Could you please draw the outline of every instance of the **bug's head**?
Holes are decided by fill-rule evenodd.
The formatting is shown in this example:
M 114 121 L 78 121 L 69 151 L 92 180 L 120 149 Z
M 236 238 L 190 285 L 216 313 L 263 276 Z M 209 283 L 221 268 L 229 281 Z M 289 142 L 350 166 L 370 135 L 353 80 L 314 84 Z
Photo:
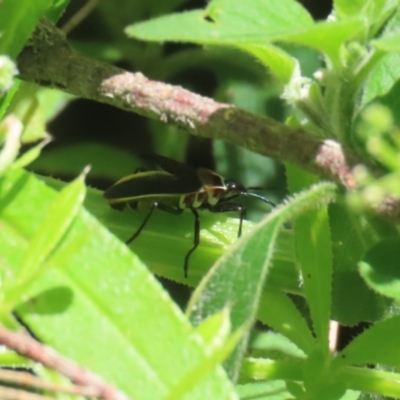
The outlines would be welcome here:
M 246 193 L 247 191 L 246 187 L 242 184 L 238 182 L 231 180 L 227 180 L 226 182 L 225 180 L 226 193 L 229 195 L 240 195 Z

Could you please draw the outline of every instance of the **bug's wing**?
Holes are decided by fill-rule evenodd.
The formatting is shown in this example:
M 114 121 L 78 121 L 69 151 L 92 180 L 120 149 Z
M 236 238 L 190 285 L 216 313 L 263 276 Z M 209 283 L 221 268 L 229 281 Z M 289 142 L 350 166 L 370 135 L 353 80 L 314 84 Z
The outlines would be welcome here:
M 164 156 L 156 154 L 151 154 L 147 155 L 142 155 L 141 157 L 148 161 L 152 162 L 171 174 L 179 176 L 180 175 L 192 176 L 195 177 L 196 175 L 196 169 L 190 166 L 180 162 Z
M 205 168 L 199 168 L 196 172 L 197 176 L 204 187 L 217 188 L 225 188 L 225 184 L 224 180 L 221 176 L 210 170 Z
M 112 203 L 119 203 L 147 197 L 179 196 L 201 190 L 202 185 L 199 179 L 195 176 L 191 180 L 187 175 L 177 176 L 161 171 L 152 171 L 139 173 L 125 177 L 118 181 L 104 192 L 104 197 Z
M 196 169 L 192 167 L 167 157 L 155 154 L 146 156 L 148 160 L 152 160 L 154 162 L 164 170 L 172 174 L 179 176 L 186 176 L 187 180 L 191 179 L 193 180 L 198 179 L 203 185 L 211 187 L 225 187 L 224 180 L 222 177 L 211 170 L 201 167 Z

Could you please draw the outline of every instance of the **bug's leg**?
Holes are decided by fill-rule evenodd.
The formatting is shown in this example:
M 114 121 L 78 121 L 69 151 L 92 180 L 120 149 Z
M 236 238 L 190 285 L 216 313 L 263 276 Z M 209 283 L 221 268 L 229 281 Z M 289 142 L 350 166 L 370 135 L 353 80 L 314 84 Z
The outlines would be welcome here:
M 195 250 L 198 246 L 200 241 L 200 227 L 199 216 L 197 210 L 193 208 L 190 208 L 195 217 L 194 230 L 194 244 L 192 248 L 188 252 L 185 257 L 184 264 L 184 277 L 187 278 L 188 276 L 188 264 L 190 256 Z M 184 210 L 179 208 L 168 206 L 164 204 L 158 204 L 158 209 L 177 215 L 181 214 Z
M 184 277 L 187 278 L 188 276 L 188 264 L 190 256 L 195 250 L 198 246 L 200 241 L 200 226 L 199 215 L 196 209 L 192 208 L 190 208 L 195 217 L 194 230 L 194 243 L 193 247 L 189 250 L 185 257 L 184 264 Z
M 227 202 L 225 203 L 221 203 L 209 208 L 209 211 L 214 212 L 239 212 L 239 217 L 240 221 L 239 222 L 238 237 L 240 237 L 242 233 L 242 229 L 243 221 L 246 217 L 246 211 L 244 206 L 240 204 L 236 203 L 231 203 Z
M 242 205 L 239 211 L 240 211 L 239 218 L 240 218 L 239 225 L 238 234 L 238 238 L 240 237 L 242 233 L 242 229 L 243 221 L 246 217 L 246 210 Z
M 144 220 L 140 226 L 137 230 L 126 242 L 126 244 L 129 244 L 140 235 L 141 231 L 143 230 L 151 216 L 155 208 L 168 212 L 172 214 L 177 215 L 181 214 L 184 211 L 181 209 L 169 206 L 156 202 L 154 202 L 149 212 Z
M 137 238 L 146 225 L 152 214 L 155 208 L 157 208 L 163 211 L 176 215 L 180 215 L 184 210 L 176 207 L 172 207 L 158 202 L 154 202 L 149 212 L 139 228 L 137 230 L 128 240 L 125 244 L 130 244 L 133 240 Z M 187 279 L 188 260 L 191 253 L 195 250 L 199 243 L 199 228 L 200 230 L 198 213 L 193 208 L 192 211 L 195 216 L 195 237 L 194 242 L 195 242 L 194 246 L 188 253 L 185 258 L 184 271 L 184 275 Z
M 127 245 L 129 245 L 132 241 L 138 237 L 150 218 L 155 208 L 159 208 L 157 207 L 159 206 L 157 202 L 154 202 L 149 212 L 144 220 L 140 226 L 136 231 L 126 242 Z

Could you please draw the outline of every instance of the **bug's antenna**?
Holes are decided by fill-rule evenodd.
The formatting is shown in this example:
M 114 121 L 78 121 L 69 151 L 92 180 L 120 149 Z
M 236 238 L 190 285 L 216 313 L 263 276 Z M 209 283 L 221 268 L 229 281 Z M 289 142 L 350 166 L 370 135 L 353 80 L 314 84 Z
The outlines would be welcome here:
M 262 196 L 255 193 L 249 192 L 243 192 L 242 195 L 253 197 L 258 199 L 266 203 L 272 205 L 270 206 L 274 207 L 277 205 L 275 204 L 266 198 Z M 252 189 L 254 188 L 250 188 L 248 189 Z
M 256 186 L 257 187 L 247 187 L 246 190 L 265 190 L 264 188 Z

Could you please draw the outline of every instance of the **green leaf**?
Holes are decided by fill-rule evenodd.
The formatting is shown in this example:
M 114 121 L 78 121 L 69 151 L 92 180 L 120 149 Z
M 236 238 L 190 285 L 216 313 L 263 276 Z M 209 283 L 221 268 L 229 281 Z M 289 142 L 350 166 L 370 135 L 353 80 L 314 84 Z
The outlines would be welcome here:
M 232 246 L 231 250 L 220 259 L 203 279 L 195 291 L 188 305 L 188 310 L 191 319 L 195 325 L 204 319 L 227 306 L 232 306 L 231 317 L 232 329 L 236 330 L 248 321 L 255 318 L 256 313 L 278 232 L 282 224 L 287 220 L 309 208 L 319 205 L 323 202 L 333 200 L 335 189 L 334 184 L 324 183 L 316 186 L 274 209 L 262 222 L 256 225 L 252 231 L 244 236 Z M 244 339 L 226 365 L 229 372 L 235 379 L 238 373 L 248 338 L 247 334 Z
M 229 314 L 230 310 L 227 308 L 222 310 L 218 313 L 209 317 L 200 324 L 196 329 L 196 333 L 200 335 L 207 346 L 211 353 L 215 348 L 219 348 L 228 337 L 230 332 L 230 319 Z
M 400 71 L 398 67 L 399 61 L 399 38 L 400 16 L 399 12 L 394 10 L 399 7 L 396 0 L 387 0 L 384 9 L 381 13 L 374 13 L 375 17 L 380 18 L 386 17 L 381 23 L 385 23 L 384 29 L 379 22 L 375 28 L 379 34 L 379 38 L 371 41 L 370 44 L 375 49 L 371 53 L 364 68 L 368 74 L 368 82 L 365 89 L 363 103 L 365 104 L 378 96 L 385 96 L 398 80 Z M 387 14 L 392 18 L 387 20 Z M 381 0 L 377 3 L 380 8 Z
M 236 241 L 239 222 L 237 218 L 228 218 L 227 215 L 205 212 L 200 216 L 201 232 L 201 241 L 198 248 L 191 257 L 189 265 L 189 275 L 187 279 L 183 277 L 183 260 L 193 242 L 193 215 L 187 211 L 178 217 L 161 211 L 156 211 L 137 240 L 129 246 L 148 266 L 156 274 L 186 285 L 195 286 L 213 264 L 223 253 L 230 244 Z M 89 187 L 84 206 L 124 242 L 129 238 L 146 217 L 147 213 L 127 209 L 122 212 L 111 208 L 104 199 L 101 192 Z M 279 232 L 275 251 L 273 257 L 273 267 L 268 279 L 268 287 L 300 294 L 298 272 L 295 266 L 293 236 L 290 230 L 284 229 Z M 43 178 L 50 186 L 59 189 L 64 186 L 63 182 L 48 178 Z M 243 233 L 249 232 L 254 224 L 244 220 Z
M 30 164 L 39 157 L 44 146 L 45 146 L 49 143 L 50 139 L 46 139 L 41 142 L 30 149 L 20 156 L 11 166 L 12 169 L 16 169 L 23 168 Z
M 271 70 L 272 74 L 278 78 L 283 84 L 288 84 L 296 71 L 298 67 L 298 61 L 287 53 L 276 46 L 256 45 L 247 44 L 242 46 L 237 46 L 258 58 L 261 62 Z
M 304 390 L 303 386 L 300 384 L 296 382 L 289 381 L 286 385 L 287 389 L 291 395 L 295 398 L 300 398 L 305 397 Z
M 29 0 L 4 0 L 1 5 L 0 12 L 0 54 L 8 54 L 11 58 L 15 59 L 32 33 L 39 19 L 49 7 L 53 4 L 53 0 L 38 0 L 33 2 Z
M 371 327 L 363 332 L 339 353 L 335 361 L 336 365 L 361 364 L 382 364 L 387 366 L 400 367 L 400 342 L 398 338 L 398 333 L 400 330 L 400 315 L 381 322 L 376 323 Z
M 365 6 L 365 4 L 369 2 L 368 0 L 355 0 L 351 1 L 347 0 L 334 0 L 334 9 L 338 16 L 341 18 L 356 16 L 360 14 Z
M 385 299 L 370 288 L 361 277 L 358 271 L 341 271 L 334 274 L 333 289 L 333 301 L 332 318 L 338 321 L 344 325 L 351 326 L 364 321 L 373 322 L 382 318 L 388 311 L 389 301 L 385 301 Z
M 295 239 L 297 258 L 297 263 L 301 270 L 305 296 L 309 306 L 315 334 L 319 342 L 324 349 L 328 352 L 328 337 L 331 302 L 332 274 L 332 254 L 330 232 L 328 215 L 326 206 L 306 212 L 295 221 Z M 297 191 L 303 187 L 307 186 L 316 179 L 314 176 L 296 167 L 288 165 L 287 170 L 289 188 L 291 192 Z
M 400 50 L 400 43 L 399 45 L 400 33 L 398 32 L 393 32 L 393 33 L 386 35 L 380 39 L 372 40 L 371 45 L 378 49 L 383 50 L 387 52 L 399 52 Z
M 21 83 L 22 82 L 18 80 L 14 80 L 13 85 L 10 89 L 4 96 L 0 97 L 0 119 L 3 119 L 6 112 L 15 94 L 16 94 Z
M 63 14 L 65 10 L 70 2 L 70 0 L 58 0 L 51 2 L 53 3 L 51 8 L 46 12 L 46 18 L 47 18 L 54 23 L 56 23 Z
M 188 307 L 188 311 L 194 324 L 197 324 L 208 315 L 232 304 L 231 320 L 233 329 L 236 329 L 255 317 L 256 308 L 258 304 L 260 294 L 268 269 L 268 265 L 273 249 L 275 239 L 281 223 L 279 212 L 278 217 L 269 224 L 264 224 L 254 229 L 252 233 L 246 235 L 234 245 L 230 253 L 221 258 L 205 277 L 194 293 Z M 228 370 L 235 379 L 237 375 L 244 349 L 243 347 L 240 352 L 230 364 Z M 218 288 L 217 292 L 214 288 Z
M 32 270 L 38 268 L 51 253 L 63 236 L 71 224 L 78 212 L 83 202 L 85 195 L 85 189 L 84 179 L 89 169 L 87 168 L 75 181 L 64 187 L 50 206 L 39 228 L 29 246 L 19 271 L 20 278 L 30 274 Z
M 377 49 L 382 50 L 386 52 L 399 52 L 399 45 L 398 41 L 399 37 L 400 19 L 400 15 L 398 11 L 398 5 L 397 1 L 393 0 L 379 0 L 378 4 L 378 8 L 382 7 L 383 9 L 375 13 L 374 17 L 377 19 L 382 18 L 386 18 L 382 21 L 386 23 L 386 24 L 377 39 L 371 41 L 371 45 Z M 386 4 L 382 6 L 382 2 L 386 2 Z M 392 17 L 387 21 L 388 16 Z
M 163 41 L 181 41 L 212 45 L 224 45 L 237 46 L 245 50 L 249 46 L 249 51 L 262 57 L 263 62 L 270 66 L 273 72 L 287 84 L 288 76 L 293 74 L 294 70 L 290 71 L 290 66 L 294 67 L 295 63 L 290 56 L 267 45 L 268 43 L 281 42 L 295 43 L 312 47 L 321 51 L 327 55 L 335 65 L 341 66 L 340 49 L 344 42 L 354 39 L 365 31 L 364 21 L 360 18 L 336 22 L 323 22 L 315 24 L 309 14 L 298 3 L 291 0 L 271 0 L 267 2 L 261 0 L 253 1 L 250 5 L 239 0 L 213 0 L 205 11 L 193 11 L 165 16 L 130 26 L 126 28 L 126 32 L 129 36 L 144 40 Z M 284 66 L 282 72 L 276 67 L 280 64 Z M 271 57 L 271 63 L 268 62 L 268 53 Z M 264 52 L 259 48 L 266 46 Z
M 289 393 L 287 392 L 285 382 L 281 380 L 275 380 L 271 381 L 267 381 L 253 382 L 236 386 L 236 390 L 242 400 L 281 400 L 289 398 Z
M 384 30 L 390 30 L 394 27 L 391 24 L 391 20 L 387 25 L 388 18 L 392 17 L 398 5 L 397 0 L 357 0 L 353 1 L 349 0 L 335 0 L 334 5 L 335 13 L 339 20 L 344 20 L 355 17 L 362 18 L 365 22 L 366 29 L 365 33 L 367 34 L 365 38 L 362 38 L 362 41 L 373 37 L 378 34 L 381 34 L 382 29 L 384 26 Z
M 206 356 L 203 360 L 180 380 L 176 386 L 172 387 L 165 399 L 166 400 L 174 400 L 182 397 L 193 389 L 196 383 L 204 379 L 208 375 L 231 353 L 242 337 L 245 331 L 245 327 L 242 327 L 232 334 L 228 339 L 221 343 L 221 341 L 216 338 L 215 343 L 218 346 L 213 346 L 212 352 Z
M 379 399 L 394 398 L 400 398 L 400 387 L 399 383 L 400 379 L 400 374 L 376 369 L 352 367 L 343 367 L 339 372 L 340 380 L 346 384 L 346 386 L 362 392 L 361 397 L 355 397 L 365 400 L 371 400 L 379 398 L 373 393 L 380 394 Z M 353 399 L 355 398 L 346 396 L 342 400 Z M 353 391 L 353 397 L 355 394 Z
M 193 245 L 193 229 L 194 225 L 193 216 L 190 212 L 186 212 L 179 216 L 157 210 L 154 214 L 139 237 L 128 247 L 142 259 L 155 274 L 188 285 L 195 286 L 208 269 L 224 251 L 226 247 L 236 240 L 239 222 L 237 218 L 229 218 L 225 215 L 206 212 L 202 213 L 200 222 L 201 230 L 201 242 L 198 248 L 190 258 L 188 278 L 184 278 L 183 271 L 184 257 Z M 111 208 L 103 197 L 103 193 L 89 187 L 84 206 L 116 235 L 124 242 L 130 237 L 147 216 L 148 212 L 127 209 L 122 212 Z M 293 282 L 297 280 L 291 269 L 285 268 L 277 277 L 276 282 L 285 281 L 289 278 L 288 284 L 293 290 Z M 55 188 L 59 189 L 63 187 L 65 183 L 49 178 L 44 178 L 48 184 Z M 251 230 L 251 223 L 244 222 L 243 233 Z
M 183 260 L 193 242 L 193 215 L 187 211 L 178 217 L 161 211 L 154 214 L 139 237 L 130 247 L 147 265 L 155 274 L 186 285 L 195 286 L 231 242 L 237 241 L 238 218 L 229 218 L 225 215 L 206 212 L 201 214 L 201 243 L 190 259 L 189 268 L 189 275 L 187 279 L 183 276 Z M 103 198 L 102 192 L 89 187 L 85 202 L 85 207 L 123 241 L 126 241 L 143 221 L 147 213 L 128 209 L 122 212 L 112 209 Z M 274 267 L 271 272 L 268 284 L 271 288 L 287 290 L 293 293 L 300 292 L 298 285 L 298 274 L 294 265 L 292 236 L 287 229 L 279 233 L 276 252 L 273 259 Z M 43 178 L 51 186 L 58 189 L 64 186 L 63 182 L 48 178 Z M 253 224 L 244 220 L 243 233 L 250 231 Z
M 249 350 L 251 356 L 260 358 L 261 357 L 268 359 L 287 359 L 288 357 L 301 358 L 305 358 L 305 353 L 291 341 L 288 339 L 287 335 L 283 335 L 270 330 L 268 331 L 257 331 L 252 336 L 250 341 Z M 269 308 L 273 308 L 271 303 Z M 261 304 L 260 308 L 264 306 Z
M 129 249 L 106 230 L 86 210 L 81 210 L 59 244 L 46 259 L 46 272 L 36 279 L 29 289 L 30 300 L 20 304 L 17 310 L 19 316 L 42 341 L 52 346 L 64 355 L 97 373 L 109 382 L 127 393 L 130 397 L 153 400 L 160 399 L 205 358 L 207 351 L 201 340 L 185 317 L 142 263 Z M 57 192 L 32 175 L 19 170 L 8 174 L 0 183 L 0 241 L 2 245 L 2 271 L 6 277 L 15 275 L 51 204 L 57 196 Z M 235 395 L 232 387 L 221 368 L 214 368 L 202 381 L 198 381 L 187 397 L 191 399 L 217 398 L 222 399 L 234 399 Z
M 85 195 L 85 188 L 84 179 L 88 171 L 88 167 L 77 179 L 63 189 L 51 204 L 27 250 L 25 253 L 15 278 L 11 283 L 6 282 L 4 290 L 4 304 L 3 313 L 10 311 L 15 307 L 17 300 L 21 301 L 29 287 L 40 275 L 44 273 L 46 265 L 45 262 L 50 256 L 63 237 L 75 218 L 83 202 Z
M 400 238 L 395 238 L 379 242 L 369 249 L 364 258 L 359 264 L 360 273 L 369 286 L 382 295 L 397 299 L 400 299 L 400 260 L 398 256 L 400 243 Z
M 168 40 L 173 41 L 187 41 L 204 44 L 224 44 L 237 45 L 248 43 L 261 45 L 287 31 L 300 29 L 313 24 L 312 18 L 300 4 L 292 0 L 271 0 L 267 2 L 263 0 L 255 0 L 250 4 L 237 0 L 213 0 L 205 10 L 192 11 L 164 16 L 148 21 L 128 26 L 125 32 L 130 36 L 145 40 L 162 41 Z
M 288 338 L 306 353 L 309 353 L 315 345 L 315 339 L 304 318 L 295 305 L 287 295 L 281 291 L 267 290 L 262 295 L 257 316 L 261 321 Z
M 363 98 L 363 104 L 369 103 L 377 97 L 387 94 L 393 87 L 400 77 L 400 53 L 388 53 L 379 61 L 369 76 L 367 84 L 365 86 L 365 90 Z
M 346 390 L 344 383 L 336 378 L 334 374 L 334 370 L 330 368 L 329 362 L 327 357 L 331 356 L 325 352 L 323 348 L 319 347 L 315 347 L 308 357 L 305 363 L 304 374 L 304 388 L 309 398 L 323 398 L 329 400 L 334 400 L 341 399 Z
M 379 102 L 385 106 L 390 109 L 392 116 L 396 122 L 397 126 L 400 126 L 400 114 L 396 111 L 399 109 L 400 103 L 400 80 L 397 80 L 387 93 L 386 92 L 383 96 L 379 98 Z
M 365 29 L 364 21 L 359 18 L 342 22 L 320 22 L 306 29 L 300 30 L 298 32 L 288 33 L 280 38 L 281 40 L 311 47 L 320 51 L 328 56 L 333 64 L 339 68 L 342 64 L 340 50 L 343 44 L 360 36 L 364 33 Z
M 274 360 L 259 358 L 246 358 L 243 363 L 241 373 L 241 379 L 247 378 L 253 380 L 292 380 L 299 381 L 303 380 L 305 360 L 291 358 L 286 360 Z
M 372 290 L 362 279 L 357 267 L 358 263 L 363 257 L 369 248 L 380 240 L 370 222 L 363 216 L 353 214 L 341 203 L 330 204 L 329 212 L 333 245 L 333 256 L 334 268 L 332 298 L 332 318 L 346 325 L 354 325 L 362 321 L 375 321 L 381 319 L 384 315 L 387 303 L 381 296 Z M 387 226 L 384 231 L 388 231 Z
M 160 17 L 152 20 L 132 25 L 126 28 L 126 32 L 129 36 L 145 40 L 160 41 L 181 41 L 205 44 L 236 46 L 256 56 L 266 65 L 271 68 L 272 72 L 284 83 L 288 82 L 292 76 L 297 61 L 285 52 L 266 43 L 278 40 L 285 40 L 285 34 L 302 30 L 307 26 L 312 26 L 313 22 L 311 17 L 303 7 L 293 0 L 272 0 L 268 2 L 261 0 L 252 1 L 251 5 L 238 0 L 213 0 L 205 10 L 192 11 Z
M 316 210 L 311 211 L 299 217 L 295 222 L 296 247 L 297 251 L 298 262 L 301 268 L 305 295 L 309 306 L 315 334 L 321 345 L 328 350 L 328 337 L 331 302 L 332 270 L 332 255 L 328 215 L 326 205 Z
M 369 19 L 369 23 L 371 24 L 382 17 L 382 14 L 385 15 L 391 10 L 392 12 L 395 6 L 396 8 L 396 0 L 334 0 L 334 8 L 339 18 L 344 19 L 351 17 L 358 16 L 364 16 Z

